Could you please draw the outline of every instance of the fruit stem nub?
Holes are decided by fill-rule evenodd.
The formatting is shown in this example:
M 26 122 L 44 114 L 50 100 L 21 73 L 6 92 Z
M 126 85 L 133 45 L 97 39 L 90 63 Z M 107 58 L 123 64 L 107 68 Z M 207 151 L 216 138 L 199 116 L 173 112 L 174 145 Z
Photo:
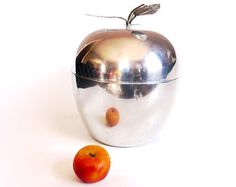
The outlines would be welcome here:
M 94 157 L 96 156 L 96 153 L 93 153 L 89 152 L 89 156 Z

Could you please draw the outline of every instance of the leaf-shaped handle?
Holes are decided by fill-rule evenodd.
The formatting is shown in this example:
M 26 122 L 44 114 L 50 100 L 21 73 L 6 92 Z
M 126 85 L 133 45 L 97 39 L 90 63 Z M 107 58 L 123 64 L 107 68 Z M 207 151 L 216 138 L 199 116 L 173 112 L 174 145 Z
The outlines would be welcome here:
M 148 5 L 143 4 L 139 6 L 132 10 L 129 15 L 127 21 L 126 25 L 128 28 L 131 23 L 135 18 L 135 17 L 143 15 L 150 15 L 156 13 L 160 8 L 160 4 L 156 4 Z
M 155 4 L 149 5 L 141 4 L 141 5 L 133 9 L 130 13 L 128 17 L 128 19 L 122 18 L 124 17 L 116 16 L 102 16 L 87 14 L 85 15 L 90 16 L 104 18 L 116 18 L 124 20 L 126 23 L 126 29 L 130 27 L 131 23 L 135 18 L 135 17 L 143 15 L 150 15 L 156 13 L 160 8 L 160 4 Z
M 160 8 L 160 4 L 154 4 L 152 5 L 144 5 L 136 9 L 135 9 L 133 13 L 137 16 L 144 15 L 150 15 L 156 13 Z

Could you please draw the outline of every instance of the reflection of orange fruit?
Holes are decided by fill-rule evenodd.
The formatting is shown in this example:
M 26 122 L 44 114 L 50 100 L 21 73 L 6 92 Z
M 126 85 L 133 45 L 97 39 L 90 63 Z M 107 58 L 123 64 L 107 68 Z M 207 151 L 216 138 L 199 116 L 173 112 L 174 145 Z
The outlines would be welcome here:
M 110 157 L 107 151 L 103 148 L 97 145 L 87 145 L 78 151 L 74 158 L 73 164 L 73 168 L 75 173 L 81 180 L 82 181 L 86 183 L 92 183 L 100 181 L 106 177 L 109 171 L 110 167 Z
M 119 112 L 116 108 L 112 107 L 110 107 L 106 112 L 106 120 L 108 125 L 112 127 L 113 126 L 117 125 L 119 121 Z

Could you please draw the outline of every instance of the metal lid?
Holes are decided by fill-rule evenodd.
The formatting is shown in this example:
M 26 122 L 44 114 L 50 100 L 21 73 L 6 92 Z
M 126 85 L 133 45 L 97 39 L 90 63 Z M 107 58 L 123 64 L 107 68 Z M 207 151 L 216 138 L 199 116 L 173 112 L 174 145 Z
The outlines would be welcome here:
M 139 31 L 123 29 L 124 30 L 101 30 L 94 32 L 87 36 L 78 49 L 74 74 L 80 78 L 102 83 L 131 84 L 156 84 L 171 81 L 177 78 L 177 68 L 175 51 L 172 45 L 165 37 L 158 33 L 150 31 Z

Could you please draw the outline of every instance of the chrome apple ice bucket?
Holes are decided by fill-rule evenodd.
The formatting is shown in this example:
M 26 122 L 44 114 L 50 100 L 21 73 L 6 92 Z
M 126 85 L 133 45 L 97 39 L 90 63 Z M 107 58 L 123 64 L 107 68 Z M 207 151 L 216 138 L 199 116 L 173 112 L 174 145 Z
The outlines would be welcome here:
M 178 77 L 177 71 L 176 54 L 174 48 L 167 38 L 158 33 L 150 31 L 125 29 L 121 30 L 99 30 L 92 33 L 85 38 L 78 49 L 76 60 L 73 72 L 75 87 L 75 94 L 76 100 L 80 114 L 89 132 L 93 138 L 104 144 L 121 147 L 129 147 L 144 144 L 153 139 L 159 131 L 163 125 L 172 105 L 175 94 L 176 80 Z M 106 110 L 111 107 L 117 108 L 120 114 L 120 119 L 118 124 L 112 127 L 108 126 L 105 118 Z

